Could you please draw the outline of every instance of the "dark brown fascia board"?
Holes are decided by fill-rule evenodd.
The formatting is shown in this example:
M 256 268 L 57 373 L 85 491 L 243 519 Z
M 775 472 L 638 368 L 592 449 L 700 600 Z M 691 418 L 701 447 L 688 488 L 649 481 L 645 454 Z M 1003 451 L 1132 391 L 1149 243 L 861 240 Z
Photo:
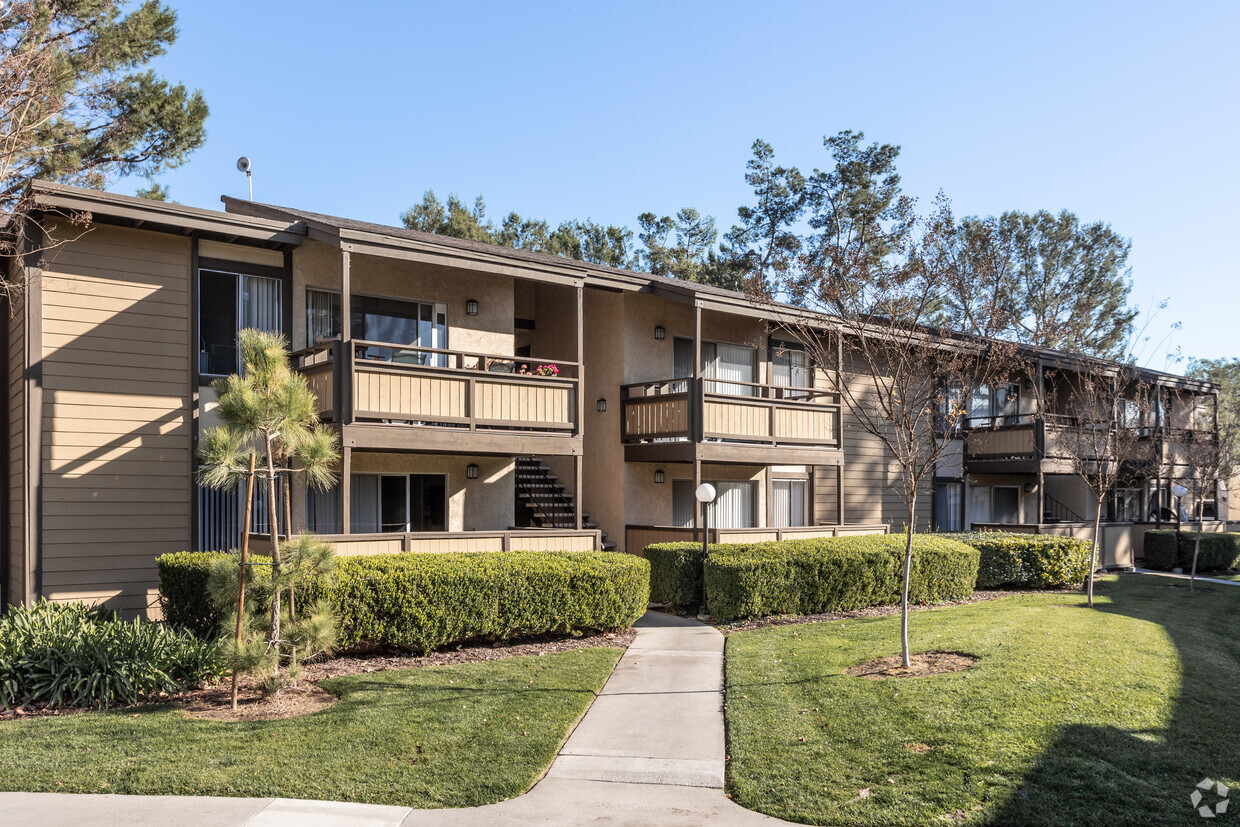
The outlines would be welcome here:
M 304 239 L 304 229 L 289 221 L 278 221 L 235 215 L 214 211 L 36 180 L 31 185 L 35 209 L 46 212 L 73 212 L 90 213 L 93 222 L 113 224 L 185 235 L 197 230 L 199 237 L 227 242 L 280 248 L 299 245 Z

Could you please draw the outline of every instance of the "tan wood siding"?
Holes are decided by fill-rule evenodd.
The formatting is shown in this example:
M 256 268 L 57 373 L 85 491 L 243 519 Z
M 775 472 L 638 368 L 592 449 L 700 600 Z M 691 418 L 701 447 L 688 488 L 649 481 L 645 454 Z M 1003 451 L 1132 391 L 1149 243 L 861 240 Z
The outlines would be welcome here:
M 9 488 L 8 497 L 9 535 L 7 539 L 9 551 L 9 571 L 5 573 L 8 584 L 8 599 L 14 603 L 23 602 L 27 597 L 30 586 L 26 556 L 25 515 L 26 464 L 25 453 L 26 402 L 25 363 L 25 334 L 24 305 L 19 301 L 9 310 L 8 351 L 8 460 Z
M 688 400 L 684 394 L 674 398 L 664 399 L 657 397 L 651 397 L 626 400 L 624 404 L 624 434 L 631 438 L 638 438 L 688 434 Z
M 101 601 L 125 610 L 140 611 L 149 608 L 157 583 L 153 559 L 160 554 L 189 548 L 191 527 L 192 424 L 190 402 L 190 242 L 183 238 L 142 231 L 96 226 L 83 239 L 68 242 L 51 256 L 42 284 L 43 430 L 42 449 L 44 593 L 51 599 Z

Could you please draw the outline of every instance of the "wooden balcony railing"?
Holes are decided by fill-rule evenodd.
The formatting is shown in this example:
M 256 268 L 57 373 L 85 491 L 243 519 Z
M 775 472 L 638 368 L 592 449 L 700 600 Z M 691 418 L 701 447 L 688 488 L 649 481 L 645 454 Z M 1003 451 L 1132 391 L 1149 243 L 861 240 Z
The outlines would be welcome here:
M 579 392 L 579 365 L 575 362 L 521 358 L 355 340 L 349 343 L 350 358 L 338 358 L 344 346 L 337 340 L 294 353 L 294 366 L 306 377 L 309 387 L 317 396 L 323 421 L 342 423 L 364 422 L 418 426 L 438 426 L 470 430 L 497 430 L 577 435 L 579 428 L 576 399 Z
M 834 395 L 822 389 L 770 386 L 744 382 L 707 379 L 675 379 L 625 385 L 621 389 L 622 438 L 625 444 L 659 440 L 719 440 L 775 445 L 809 445 L 834 448 L 840 445 L 840 405 L 819 401 Z
M 320 535 L 321 539 L 333 544 L 339 556 L 354 556 L 405 552 L 414 553 L 496 552 L 501 551 L 593 551 L 602 549 L 600 530 L 542 529 L 518 529 L 503 531 L 402 532 Z M 270 550 L 270 536 L 251 534 L 251 548 L 261 553 Z
M 889 533 L 890 527 L 885 524 L 847 524 L 843 525 L 709 529 L 709 543 L 714 544 L 763 542 L 795 539 L 818 538 Z M 646 547 L 656 543 L 679 542 L 701 542 L 703 530 L 690 527 L 670 526 L 625 525 L 625 552 L 632 554 L 643 554 Z

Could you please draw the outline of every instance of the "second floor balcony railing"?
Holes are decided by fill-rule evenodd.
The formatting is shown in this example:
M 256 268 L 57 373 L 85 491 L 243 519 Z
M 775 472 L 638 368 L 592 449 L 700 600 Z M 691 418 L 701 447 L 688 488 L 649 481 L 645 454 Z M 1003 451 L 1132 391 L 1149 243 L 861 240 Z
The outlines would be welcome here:
M 571 435 L 579 433 L 577 398 L 579 391 L 579 367 L 576 362 L 473 353 L 353 339 L 346 345 L 334 340 L 294 353 L 294 364 L 306 377 L 311 390 L 317 395 L 323 420 L 343 424 L 364 423 L 500 431 L 538 432 Z
M 629 384 L 621 387 L 622 440 L 627 443 L 675 440 L 695 441 L 708 440 L 775 445 L 793 445 L 838 448 L 840 444 L 840 405 L 823 400 L 834 399 L 834 393 L 822 389 L 773 386 L 729 380 L 684 378 Z

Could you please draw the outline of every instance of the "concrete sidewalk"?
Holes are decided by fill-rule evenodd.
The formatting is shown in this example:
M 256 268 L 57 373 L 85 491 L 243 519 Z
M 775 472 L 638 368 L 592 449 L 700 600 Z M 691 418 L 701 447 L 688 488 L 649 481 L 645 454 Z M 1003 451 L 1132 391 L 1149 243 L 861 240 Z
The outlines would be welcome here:
M 0 793 L 0 813 L 4 824 L 105 825 L 182 825 L 198 827 L 328 827 L 396 827 L 400 825 L 573 825 L 599 823 L 614 825 L 742 825 L 783 823 L 734 805 L 724 794 L 725 746 L 723 711 L 723 636 L 716 629 L 698 622 L 651 611 L 638 621 L 636 638 L 542 780 L 526 796 L 478 808 L 427 810 L 345 803 L 275 799 Z
M 1186 574 L 1179 574 L 1157 570 L 1152 570 L 1138 567 L 1134 569 L 1134 573 L 1159 576 L 1186 580 L 1190 579 L 1190 575 Z M 1214 578 L 1197 575 L 1196 582 L 1201 583 L 1214 584 L 1230 586 L 1240 586 L 1240 581 L 1233 581 Z

